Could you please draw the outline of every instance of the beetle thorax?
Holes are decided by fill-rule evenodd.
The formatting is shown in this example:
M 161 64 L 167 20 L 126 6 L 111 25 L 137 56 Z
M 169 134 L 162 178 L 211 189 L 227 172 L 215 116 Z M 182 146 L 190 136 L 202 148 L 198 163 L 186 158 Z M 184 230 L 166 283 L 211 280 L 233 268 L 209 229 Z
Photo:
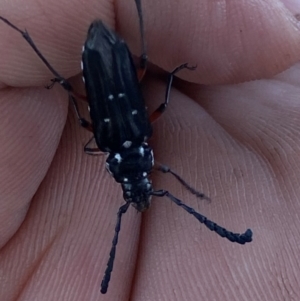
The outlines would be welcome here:
M 145 143 L 138 147 L 126 148 L 125 147 L 118 153 L 110 153 L 106 162 L 106 167 L 108 171 L 118 183 L 122 183 L 123 195 L 126 202 L 130 202 L 138 211 L 142 211 L 148 208 L 150 204 L 150 194 L 152 191 L 152 186 L 151 182 L 148 178 L 150 172 L 151 172 L 154 162 L 152 149 Z

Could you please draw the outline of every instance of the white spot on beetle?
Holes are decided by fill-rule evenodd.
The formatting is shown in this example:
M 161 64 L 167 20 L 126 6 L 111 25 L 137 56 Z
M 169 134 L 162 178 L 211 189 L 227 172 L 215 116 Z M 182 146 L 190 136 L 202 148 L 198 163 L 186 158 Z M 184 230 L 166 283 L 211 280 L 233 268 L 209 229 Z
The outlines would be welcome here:
M 147 175 L 146 171 L 145 173 L 144 171 L 142 175 L 144 176 L 142 177 L 144 177 L 148 176 Z
M 90 113 L 90 106 L 88 106 L 88 110 Z
M 152 162 L 152 166 L 154 166 L 154 157 L 153 150 L 151 150 Z
M 82 75 L 82 79 L 85 84 L 85 79 Z
M 126 95 L 123 93 L 119 93 L 118 96 L 120 98 L 124 97 Z
M 119 164 L 122 160 L 122 158 L 120 154 L 118 153 L 116 153 L 114 157 L 118 162 Z
M 128 148 L 132 145 L 132 142 L 130 141 L 126 141 L 123 143 L 123 147 Z
M 113 100 L 114 98 L 114 97 L 111 93 L 108 97 L 109 100 Z
M 124 178 L 123 180 L 124 182 L 128 182 L 128 178 Z
M 141 146 L 139 149 L 139 153 L 143 158 L 144 154 L 144 148 Z
M 132 115 L 136 115 L 137 114 L 137 110 L 133 110 L 132 113 Z
M 110 119 L 109 118 L 105 118 L 104 121 L 104 122 L 109 123 L 110 121 Z
M 81 70 L 83 70 L 83 61 L 81 61 Z

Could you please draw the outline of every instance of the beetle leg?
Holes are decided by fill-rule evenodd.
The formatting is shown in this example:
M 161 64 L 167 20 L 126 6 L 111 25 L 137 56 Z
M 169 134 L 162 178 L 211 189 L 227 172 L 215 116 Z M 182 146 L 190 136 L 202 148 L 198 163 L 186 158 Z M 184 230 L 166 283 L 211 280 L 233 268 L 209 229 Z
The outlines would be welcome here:
M 210 201 L 211 201 L 210 198 L 203 193 L 198 191 L 192 187 L 181 177 L 167 166 L 165 165 L 158 164 L 156 163 L 154 167 L 154 169 L 160 171 L 164 173 L 169 173 L 173 175 L 185 188 L 197 197 L 203 199 Z
M 147 66 L 148 57 L 147 57 L 146 53 L 143 53 L 140 57 L 139 67 L 137 71 L 138 77 L 139 82 L 141 82 L 141 81 L 143 78 L 146 72 Z
M 56 79 L 52 80 L 53 84 L 49 86 L 51 87 L 55 82 L 58 82 L 65 90 L 69 92 L 69 93 L 73 91 L 72 87 L 69 82 L 56 71 L 51 65 L 45 57 L 44 57 L 35 44 L 29 34 L 26 30 L 23 31 L 6 19 L 0 16 L 0 20 L 1 20 L 16 31 L 19 32 L 22 36 L 35 52 L 38 56 L 43 62 L 49 70 L 55 77 L 55 78 Z
M 73 105 L 75 112 L 80 123 L 83 127 L 92 132 L 93 132 L 92 126 L 90 122 L 89 122 L 83 118 L 81 116 L 79 112 L 76 100 L 74 96 L 75 96 L 81 99 L 85 98 L 85 97 L 74 92 L 72 87 L 68 80 L 61 76 L 51 65 L 48 61 L 39 50 L 32 39 L 29 34 L 26 30 L 23 31 L 6 19 L 0 16 L 0 20 L 1 20 L 16 31 L 19 32 L 26 41 L 34 51 L 37 55 L 43 62 L 49 70 L 49 71 L 56 77 L 51 80 L 52 83 L 45 88 L 49 89 L 53 87 L 55 83 L 59 83 L 68 93 L 69 95 L 69 99 Z
M 165 101 L 152 113 L 150 117 L 150 121 L 153 122 L 159 118 L 166 109 L 169 103 L 170 93 L 171 88 L 174 76 L 176 73 L 183 69 L 194 70 L 196 69 L 196 66 L 191 66 L 191 67 L 186 63 L 184 64 L 183 64 L 174 69 L 169 75 L 169 77 L 166 91 L 165 96 Z
M 85 118 L 81 117 L 78 106 L 76 99 L 72 94 L 69 94 L 69 99 L 72 104 L 77 118 L 81 126 L 89 131 L 93 133 L 93 127 L 91 123 L 92 122 L 87 121 Z
M 142 10 L 141 0 L 135 0 L 137 10 L 139 18 L 140 35 L 141 43 L 141 48 L 142 54 L 140 57 L 139 66 L 137 71 L 138 75 L 138 78 L 139 82 L 141 81 L 145 74 L 147 65 L 148 58 L 146 49 L 146 45 L 144 35 L 144 26 Z
M 86 144 L 84 147 L 84 151 L 86 154 L 95 156 L 97 155 L 101 155 L 105 154 L 105 153 L 101 151 L 98 147 L 89 147 L 89 146 L 94 139 L 94 135 Z

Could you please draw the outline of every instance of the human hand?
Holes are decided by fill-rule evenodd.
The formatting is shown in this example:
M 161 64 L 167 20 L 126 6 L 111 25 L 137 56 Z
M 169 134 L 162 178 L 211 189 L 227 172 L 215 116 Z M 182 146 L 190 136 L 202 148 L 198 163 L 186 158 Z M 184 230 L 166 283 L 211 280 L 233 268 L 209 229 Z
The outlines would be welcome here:
M 118 208 L 123 202 L 120 188 L 105 171 L 105 156 L 91 157 L 83 153 L 83 146 L 90 137 L 89 133 L 80 128 L 72 110 L 65 126 L 67 110 L 67 94 L 58 86 L 50 91 L 39 87 L 48 84 L 51 75 L 23 39 L 4 24 L 0 23 L 1 109 L 1 182 L 0 221 L 1 265 L 0 300 L 15 300 L 156 300 L 162 298 L 169 300 L 280 300 L 298 289 L 297 270 L 299 247 L 297 243 L 299 206 L 298 192 L 299 166 L 298 162 L 299 136 L 299 67 L 295 66 L 271 79 L 236 85 L 212 86 L 208 84 L 234 83 L 271 76 L 286 69 L 300 59 L 300 36 L 295 19 L 273 1 L 252 3 L 233 1 L 220 8 L 220 2 L 203 2 L 192 5 L 159 1 L 155 7 L 152 3 L 143 3 L 149 60 L 168 71 L 185 61 L 199 66 L 195 72 L 183 72 L 177 75 L 198 84 L 179 83 L 172 89 L 170 106 L 167 111 L 154 125 L 154 136 L 150 142 L 157 160 L 170 166 L 192 185 L 204 191 L 212 200 L 210 204 L 196 200 L 168 175 L 153 174 L 154 189 L 166 189 L 202 213 L 232 231 L 242 232 L 249 227 L 254 231 L 254 242 L 245 246 L 229 243 L 211 232 L 167 199 L 153 199 L 151 208 L 143 216 L 130 207 L 123 222 L 114 270 L 107 296 L 100 295 L 99 287 L 108 258 Z M 97 17 L 113 27 L 114 11 L 111 3 L 96 1 L 88 4 L 78 1 L 44 2 L 43 7 L 27 1 L 26 6 L 3 2 L 0 6 L 1 15 L 28 31 L 42 52 L 62 75 L 69 77 L 79 73 L 80 51 L 90 22 Z M 134 1 L 125 1 L 115 6 L 118 29 L 135 54 L 139 55 L 139 36 Z M 163 100 L 166 82 L 152 73 L 143 83 L 145 99 L 152 110 Z

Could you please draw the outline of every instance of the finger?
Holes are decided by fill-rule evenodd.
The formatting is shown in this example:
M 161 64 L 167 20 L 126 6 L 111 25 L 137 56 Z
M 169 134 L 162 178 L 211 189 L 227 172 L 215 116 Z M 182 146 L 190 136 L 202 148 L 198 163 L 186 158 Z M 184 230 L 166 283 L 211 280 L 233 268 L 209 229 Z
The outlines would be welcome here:
M 0 178 L 1 191 L 0 204 L 0 244 L 2 247 L 6 241 L 13 235 L 23 221 L 33 196 L 44 177 L 56 150 L 64 124 L 66 112 L 66 103 L 63 99 L 65 94 L 55 89 L 50 93 L 44 89 L 3 89 L 0 91 L 1 95 L 1 107 L 0 111 L 1 129 L 1 135 Z
M 253 2 L 245 1 L 211 1 L 190 1 L 188 6 L 185 1 L 177 1 L 175 6 L 171 1 L 164 1 L 155 6 L 149 1 L 144 3 L 144 12 L 146 23 L 146 37 L 149 48 L 149 57 L 158 65 L 168 70 L 186 61 L 199 66 L 194 74 L 186 73 L 185 76 L 199 83 L 206 84 L 227 83 L 238 82 L 265 77 L 269 77 L 289 67 L 299 60 L 300 35 L 298 22 L 292 13 L 279 1 L 257 1 Z
M 31 0 L 26 3 L 28 10 L 24 10 L 23 6 L 16 3 L 2 3 L 0 8 L 2 16 L 8 19 L 22 30 L 27 30 L 41 52 L 46 58 L 61 75 L 67 78 L 80 72 L 80 60 L 82 46 L 89 26 L 92 20 L 100 17 L 113 27 L 112 3 L 105 1 L 95 1 L 91 2 L 87 5 L 75 0 L 71 2 L 55 1 L 47 1 L 41 6 L 37 1 Z M 52 75 L 19 33 L 1 22 L 1 42 L 0 46 L 1 54 L 1 63 L 2 68 L 1 80 L 8 85 L 20 86 L 29 85 L 43 85 Z
M 156 6 L 143 2 L 147 42 L 151 61 L 168 70 L 173 69 L 177 65 L 187 61 L 198 65 L 197 72 L 193 74 L 185 73 L 181 75 L 201 83 L 209 84 L 213 83 L 238 82 L 256 78 L 267 77 L 286 69 L 299 59 L 300 38 L 297 20 L 281 3 L 270 1 L 258 1 L 254 3 L 247 1 L 230 1 L 220 7 L 219 2 L 203 1 L 199 5 L 198 1 L 190 2 L 188 6 L 182 1 L 175 4 L 165 1 Z M 100 18 L 113 27 L 115 23 L 134 53 L 140 55 L 140 50 L 137 17 L 134 1 L 128 3 L 123 1 L 117 3 L 115 12 L 111 3 L 106 1 L 99 1 L 91 2 L 87 5 L 79 1 L 67 2 L 49 2 L 42 8 L 33 2 L 26 18 L 22 9 L 12 4 L 3 4 L 2 14 L 16 22 L 22 28 L 26 27 L 38 45 L 41 51 L 46 54 L 53 66 L 59 66 L 59 71 L 66 77 L 76 74 L 80 71 L 80 50 L 86 35 L 87 28 L 93 19 Z M 7 28 L 2 32 L 0 49 L 4 49 L 0 57 L 7 57 L 0 62 L 3 67 L 1 80 L 11 85 L 11 75 L 21 74 L 18 66 L 25 68 L 32 77 L 25 79 L 18 78 L 17 85 L 26 84 L 30 78 L 32 83 L 40 83 L 49 78 L 49 74 L 43 64 L 37 60 L 33 63 L 35 56 L 26 44 L 21 47 L 21 38 L 16 42 L 16 36 Z M 26 19 L 26 24 L 18 22 Z M 9 48 L 11 54 L 6 54 Z M 13 72 L 17 67 L 19 72 Z

